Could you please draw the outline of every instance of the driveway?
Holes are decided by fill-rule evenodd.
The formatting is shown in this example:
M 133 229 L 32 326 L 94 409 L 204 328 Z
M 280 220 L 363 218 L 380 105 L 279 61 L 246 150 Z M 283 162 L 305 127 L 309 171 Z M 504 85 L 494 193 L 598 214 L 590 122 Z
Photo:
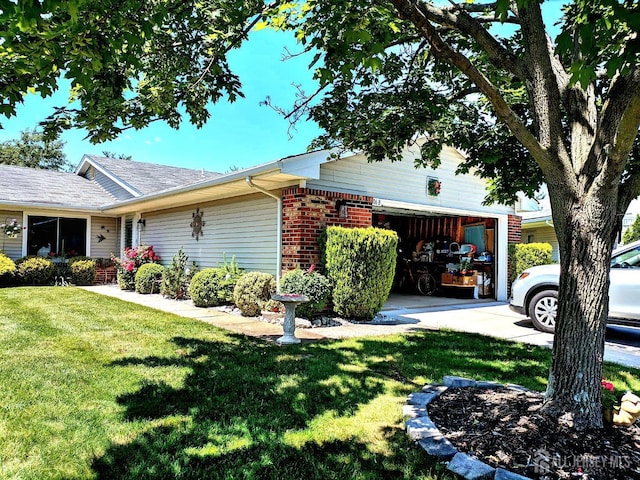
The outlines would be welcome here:
M 403 299 L 399 299 L 392 295 L 386 305 L 383 314 L 390 319 L 395 319 L 399 324 L 412 325 L 416 328 L 437 329 L 444 328 L 457 331 L 475 333 L 552 348 L 554 336 L 535 329 L 529 319 L 511 311 L 506 303 L 498 302 L 475 303 L 471 301 L 464 303 L 449 304 L 450 299 L 436 300 L 430 305 L 418 297 L 407 296 Z M 612 326 L 607 328 L 604 359 L 632 367 L 640 368 L 640 329 Z

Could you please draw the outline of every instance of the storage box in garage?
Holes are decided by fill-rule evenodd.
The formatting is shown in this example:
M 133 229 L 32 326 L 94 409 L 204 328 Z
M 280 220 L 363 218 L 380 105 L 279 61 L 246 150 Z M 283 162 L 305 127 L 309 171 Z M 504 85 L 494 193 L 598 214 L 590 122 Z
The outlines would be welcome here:
M 441 276 L 441 283 L 444 284 L 454 284 L 454 278 L 453 274 L 449 273 L 442 273 Z
M 456 277 L 457 283 L 459 285 L 469 286 L 473 286 L 477 285 L 477 282 L 475 274 L 474 276 L 462 276 Z

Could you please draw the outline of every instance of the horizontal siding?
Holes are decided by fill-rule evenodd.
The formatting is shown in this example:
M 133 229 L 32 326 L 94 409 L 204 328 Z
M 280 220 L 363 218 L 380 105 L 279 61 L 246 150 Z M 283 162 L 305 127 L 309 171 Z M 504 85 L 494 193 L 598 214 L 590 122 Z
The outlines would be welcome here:
M 196 207 L 145 213 L 146 226 L 141 233 L 141 243 L 154 246 L 154 250 L 161 258 L 161 264 L 170 265 L 172 258 L 181 247 L 186 255 L 201 268 L 219 266 L 223 261 L 225 254 L 228 262 L 234 255 L 240 267 L 249 271 L 263 271 L 275 274 L 276 270 L 277 218 L 277 209 L 275 200 L 262 196 L 253 196 L 236 202 L 219 202 L 197 205 L 203 215 L 203 234 L 197 241 L 192 235 L 190 224 Z
M 110 194 L 119 200 L 123 200 L 133 198 L 133 195 L 125 189 L 123 188 L 108 177 L 99 171 L 95 170 L 95 176 L 94 180 L 104 189 Z
M 456 175 L 455 171 L 460 160 L 458 153 L 452 149 L 446 147 L 441 155 L 442 164 L 436 170 L 428 168 L 415 168 L 412 155 L 407 153 L 402 162 L 377 162 L 369 163 L 363 155 L 359 155 L 331 162 L 321 165 L 320 179 L 306 182 L 309 188 L 365 195 L 385 199 L 439 207 L 453 208 L 498 214 L 507 214 L 514 213 L 514 207 L 499 205 L 483 206 L 482 202 L 487 193 L 485 181 L 474 175 Z M 441 183 L 441 193 L 437 196 L 428 196 L 426 192 L 427 177 L 436 177 Z
M 23 234 L 19 234 L 16 238 L 10 238 L 2 233 L 0 233 L 1 237 L 0 242 L 0 249 L 6 255 L 14 260 L 22 257 L 22 248 Z M 6 223 L 5 222 L 8 217 L 9 220 L 16 219 L 21 226 L 22 224 L 23 215 L 22 211 L 0 211 L 0 224 Z
M 118 222 L 116 218 L 110 217 L 91 217 L 91 249 L 90 247 L 91 257 L 97 258 L 108 258 L 113 254 L 117 255 L 119 251 L 119 242 L 120 232 L 118 228 Z M 99 242 L 98 236 L 103 236 L 106 238 L 103 241 Z
M 523 229 L 522 234 L 523 243 L 549 243 L 552 247 L 552 260 L 557 263 L 560 259 L 559 250 L 559 245 L 554 228 L 549 226 L 550 227 L 542 227 L 530 229 Z M 530 242 L 529 240 L 529 236 L 534 235 Z

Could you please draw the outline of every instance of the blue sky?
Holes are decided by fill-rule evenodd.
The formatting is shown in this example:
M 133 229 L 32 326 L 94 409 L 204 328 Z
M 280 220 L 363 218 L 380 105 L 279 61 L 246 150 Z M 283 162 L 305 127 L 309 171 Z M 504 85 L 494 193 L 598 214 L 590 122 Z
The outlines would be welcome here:
M 268 95 L 276 105 L 289 109 L 295 99 L 296 90 L 292 84 L 301 84 L 308 94 L 314 92 L 318 85 L 312 80 L 313 72 L 307 68 L 312 56 L 300 56 L 283 61 L 282 56 L 287 45 L 292 52 L 299 52 L 301 47 L 297 46 L 292 34 L 275 32 L 270 29 L 251 33 L 250 40 L 241 49 L 231 52 L 229 62 L 242 81 L 245 97 L 232 104 L 224 101 L 210 107 L 212 116 L 202 129 L 198 129 L 185 120 L 177 131 L 160 122 L 138 131 L 130 130 L 123 133 L 117 140 L 95 145 L 84 139 L 86 132 L 77 130 L 65 132 L 62 136 L 68 161 L 75 166 L 85 153 L 99 155 L 104 150 L 132 156 L 132 160 L 224 172 L 233 167 L 244 168 L 305 152 L 311 140 L 321 133 L 317 125 L 308 121 L 300 121 L 296 131 L 292 131 L 293 138 L 289 138 L 287 121 L 269 107 L 259 105 Z M 23 105 L 19 107 L 17 116 L 10 119 L 1 118 L 0 141 L 18 138 L 21 130 L 33 128 L 51 112 L 53 107 L 65 105 L 68 92 L 60 89 L 53 97 L 44 99 L 33 94 L 27 96 Z M 561 0 L 545 1 L 543 12 L 549 29 L 560 17 Z M 558 32 L 557 28 L 550 28 L 554 37 Z
M 282 61 L 285 45 L 294 53 L 300 50 L 291 35 L 267 30 L 252 33 L 249 42 L 230 55 L 230 64 L 242 81 L 245 97 L 231 104 L 225 101 L 210 107 L 211 119 L 199 130 L 185 119 L 178 131 L 159 121 L 140 131 L 127 130 L 117 140 L 95 145 L 84 139 L 86 132 L 78 130 L 65 132 L 61 138 L 66 142 L 65 151 L 68 161 L 76 166 L 84 153 L 99 154 L 104 150 L 131 155 L 133 160 L 223 172 L 234 166 L 244 168 L 304 152 L 309 144 L 321 131 L 313 122 L 299 122 L 291 140 L 287 131 L 289 123 L 269 107 L 258 105 L 269 95 L 275 105 L 288 108 L 294 103 L 296 90 L 292 84 L 302 84 L 309 94 L 317 88 L 312 78 L 313 72 L 308 69 L 310 56 L 301 56 Z M 18 138 L 21 130 L 34 127 L 52 111 L 52 107 L 66 105 L 67 91 L 59 90 L 54 96 L 44 99 L 31 93 L 27 96 L 23 105 L 19 107 L 17 116 L 10 119 L 1 118 L 0 142 Z

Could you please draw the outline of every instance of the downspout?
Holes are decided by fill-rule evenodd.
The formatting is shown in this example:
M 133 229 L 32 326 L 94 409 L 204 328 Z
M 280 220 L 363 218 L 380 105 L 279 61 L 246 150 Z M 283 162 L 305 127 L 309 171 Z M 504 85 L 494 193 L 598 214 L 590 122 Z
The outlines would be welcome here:
M 276 272 L 276 292 L 280 293 L 280 283 L 282 264 L 282 199 L 261 187 L 253 183 L 252 178 L 248 175 L 245 179 L 249 186 L 270 197 L 275 199 L 277 203 L 277 236 L 276 255 L 277 259 Z

